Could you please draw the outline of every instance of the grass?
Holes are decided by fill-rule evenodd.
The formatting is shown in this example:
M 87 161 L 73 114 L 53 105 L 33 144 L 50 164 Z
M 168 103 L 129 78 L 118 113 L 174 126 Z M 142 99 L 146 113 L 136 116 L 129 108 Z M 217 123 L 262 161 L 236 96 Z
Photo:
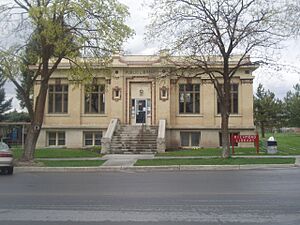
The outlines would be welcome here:
M 60 161 L 40 160 L 37 162 L 41 162 L 45 167 L 93 167 L 100 166 L 106 161 L 104 160 L 62 160 Z
M 71 158 L 90 157 L 101 157 L 101 154 L 98 153 L 93 151 L 80 149 L 37 149 L 35 153 L 35 158 Z M 23 150 L 21 149 L 13 149 L 13 152 L 14 158 L 18 159 L 22 156 L 23 152 Z
M 135 164 L 135 166 L 154 166 L 175 165 L 236 165 L 257 164 L 292 164 L 296 163 L 294 158 L 231 158 L 227 159 L 219 158 L 211 158 L 209 159 L 160 159 L 142 160 L 138 160 Z
M 283 155 L 300 155 L 300 134 L 294 133 L 277 133 L 273 134 L 271 133 L 267 133 L 266 135 L 265 142 L 270 136 L 274 136 L 278 144 L 278 154 Z M 264 148 L 265 150 L 265 145 Z
M 259 155 L 267 155 L 266 148 L 266 141 L 270 136 L 274 136 L 277 141 L 278 145 L 278 153 L 275 155 L 300 155 L 300 134 L 288 133 L 278 133 L 274 134 L 268 133 L 265 139 L 261 138 L 260 143 L 260 151 Z M 177 157 L 184 156 L 222 156 L 222 148 L 205 148 L 203 149 L 192 149 L 178 150 L 168 151 L 164 153 L 159 153 L 155 156 L 179 156 Z M 241 148 L 235 147 L 235 155 L 256 155 L 256 148 Z

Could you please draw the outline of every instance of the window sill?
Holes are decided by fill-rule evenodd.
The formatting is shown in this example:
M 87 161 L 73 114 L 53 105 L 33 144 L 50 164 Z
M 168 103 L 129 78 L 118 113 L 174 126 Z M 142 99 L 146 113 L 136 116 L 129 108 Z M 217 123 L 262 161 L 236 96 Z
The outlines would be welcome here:
M 242 117 L 242 115 L 240 114 L 230 114 L 229 118 L 230 116 L 230 118 L 233 117 Z M 217 114 L 217 115 L 214 116 L 216 117 L 221 117 L 221 114 Z
M 201 114 L 177 114 L 176 117 L 203 117 L 203 115 Z
M 81 117 L 107 117 L 107 114 L 96 114 L 98 113 L 92 114 L 93 113 L 89 114 L 81 114 Z
M 58 114 L 54 113 L 49 113 L 44 115 L 47 117 L 70 117 L 70 114 L 66 113 L 56 113 Z

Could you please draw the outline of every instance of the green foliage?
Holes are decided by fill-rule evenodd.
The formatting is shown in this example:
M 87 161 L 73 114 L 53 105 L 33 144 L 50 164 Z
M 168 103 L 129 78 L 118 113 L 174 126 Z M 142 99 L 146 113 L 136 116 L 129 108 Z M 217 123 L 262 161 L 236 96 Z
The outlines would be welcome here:
M 288 125 L 292 127 L 300 127 L 300 84 L 296 84 L 293 91 L 289 91 L 284 99 L 286 107 L 286 111 L 288 119 Z
M 5 79 L 2 73 L 1 66 L 0 69 L 0 121 L 3 120 L 3 114 L 7 111 L 11 109 L 11 106 L 12 98 L 8 100 L 6 100 L 5 91 L 4 87 L 3 87 L 5 83 Z
M 13 111 L 8 113 L 4 115 L 4 119 L 5 121 L 14 122 L 30 122 L 30 118 L 28 113 L 24 112 L 18 112 L 15 110 Z
M 254 98 L 254 112 L 255 124 L 261 128 L 261 131 L 264 138 L 265 129 L 269 128 L 269 129 L 281 127 L 284 119 L 283 104 L 280 100 L 275 98 L 275 94 L 272 92 L 268 90 L 266 91 L 263 87 L 260 83 L 257 89 L 256 95 Z

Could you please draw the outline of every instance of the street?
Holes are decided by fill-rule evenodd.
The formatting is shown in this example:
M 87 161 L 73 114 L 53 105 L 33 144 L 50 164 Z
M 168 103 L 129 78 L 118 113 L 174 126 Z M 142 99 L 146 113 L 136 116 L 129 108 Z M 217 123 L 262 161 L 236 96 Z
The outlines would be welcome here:
M 294 168 L 292 169 L 260 170 L 228 171 L 155 172 L 127 172 L 75 173 L 17 173 L 12 176 L 0 176 L 0 225 L 94 225 L 98 224 L 113 225 L 185 225 L 192 225 L 201 224 L 206 225 L 241 224 L 296 225 L 300 224 L 300 169 Z

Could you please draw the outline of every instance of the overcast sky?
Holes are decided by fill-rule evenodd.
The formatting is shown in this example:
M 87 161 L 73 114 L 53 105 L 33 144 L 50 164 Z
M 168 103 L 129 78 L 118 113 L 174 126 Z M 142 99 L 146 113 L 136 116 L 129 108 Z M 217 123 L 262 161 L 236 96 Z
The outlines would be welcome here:
M 127 5 L 129 9 L 131 16 L 127 21 L 128 25 L 134 29 L 136 33 L 134 37 L 124 44 L 124 49 L 126 54 L 148 54 L 156 54 L 158 49 L 155 43 L 150 44 L 146 44 L 144 39 L 145 25 L 149 22 L 147 18 L 148 18 L 149 9 L 143 4 L 143 0 L 118 0 Z M 276 94 L 276 97 L 282 98 L 285 96 L 287 91 L 292 89 L 293 85 L 300 82 L 300 73 L 293 72 L 289 70 L 275 71 L 269 69 L 261 68 L 255 72 L 254 87 L 254 94 L 259 83 L 262 83 L 266 89 L 269 89 Z M 286 47 L 281 52 L 278 62 L 282 64 L 286 64 L 296 66 L 300 72 L 300 39 L 296 40 L 292 40 L 286 43 Z M 12 84 L 8 84 L 6 93 L 8 97 L 14 97 L 15 93 L 14 88 Z M 19 109 L 18 102 L 14 99 L 14 107 Z M 1 3 L 4 0 L 0 0 Z

